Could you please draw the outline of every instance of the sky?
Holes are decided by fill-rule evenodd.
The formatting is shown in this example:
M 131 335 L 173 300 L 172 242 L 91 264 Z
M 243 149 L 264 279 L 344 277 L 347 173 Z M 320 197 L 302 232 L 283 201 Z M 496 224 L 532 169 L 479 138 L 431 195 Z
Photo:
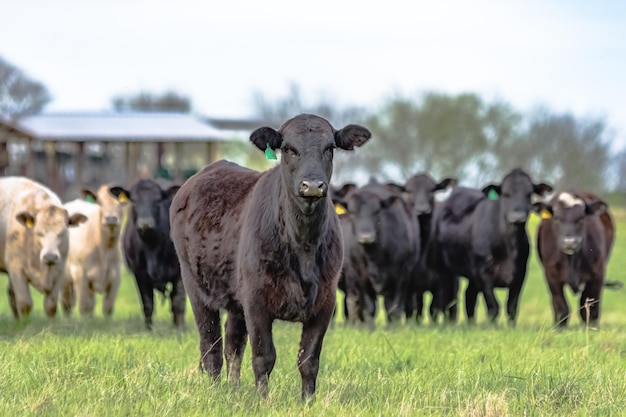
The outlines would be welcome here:
M 342 106 L 361 106 L 375 111 L 396 94 L 412 97 L 431 90 L 451 94 L 475 92 L 487 100 L 502 99 L 524 113 L 542 104 L 557 112 L 570 112 L 579 117 L 603 117 L 614 134 L 613 149 L 626 148 L 626 2 L 620 1 L 545 0 L 385 1 L 320 0 L 312 2 L 273 0 L 254 1 L 130 0 L 86 1 L 72 0 L 3 0 L 0 21 L 0 56 L 46 86 L 54 98 L 45 110 L 51 112 L 111 110 L 111 97 L 146 91 L 161 93 L 171 89 L 191 98 L 194 111 L 205 116 L 235 118 L 254 116 L 254 93 L 259 93 L 271 100 L 286 97 L 291 84 L 297 85 L 309 103 L 323 98 Z

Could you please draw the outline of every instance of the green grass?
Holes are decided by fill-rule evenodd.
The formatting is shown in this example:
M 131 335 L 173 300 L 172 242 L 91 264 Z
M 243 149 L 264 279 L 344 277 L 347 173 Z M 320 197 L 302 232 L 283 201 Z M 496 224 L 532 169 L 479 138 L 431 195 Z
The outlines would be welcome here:
M 274 331 L 278 359 L 270 380 L 270 398 L 264 401 L 256 394 L 250 362 L 250 348 L 246 350 L 240 387 L 234 387 L 224 380 L 216 384 L 198 371 L 198 337 L 190 308 L 186 314 L 187 331 L 180 333 L 172 328 L 168 301 L 163 305 L 158 297 L 154 330 L 150 333 L 144 330 L 140 304 L 133 278 L 125 272 L 114 316 L 110 321 L 100 315 L 88 320 L 78 317 L 45 319 L 40 295 L 33 292 L 36 305 L 29 323 L 17 323 L 11 315 L 5 293 L 0 296 L 0 416 L 144 416 L 256 415 L 273 416 L 566 416 L 626 416 L 626 291 L 604 291 L 600 330 L 586 328 L 575 314 L 567 330 L 557 332 L 552 326 L 550 299 L 534 251 L 520 305 L 520 316 L 517 328 L 507 328 L 503 314 L 497 328 L 485 325 L 484 301 L 480 300 L 477 327 L 468 327 L 463 320 L 455 327 L 407 324 L 387 330 L 380 316 L 375 332 L 344 326 L 341 313 L 325 339 L 320 368 L 317 401 L 309 407 L 300 404 L 300 376 L 295 366 L 301 325 L 277 322 Z M 626 215 L 619 211 L 617 239 L 607 278 L 626 282 L 626 237 L 619 232 L 626 229 Z M 576 303 L 570 293 L 570 308 L 575 312 Z M 6 286 L 7 276 L 0 276 L 0 286 Z M 537 223 L 534 219 L 528 229 L 534 231 Z M 506 294 L 498 292 L 501 305 Z

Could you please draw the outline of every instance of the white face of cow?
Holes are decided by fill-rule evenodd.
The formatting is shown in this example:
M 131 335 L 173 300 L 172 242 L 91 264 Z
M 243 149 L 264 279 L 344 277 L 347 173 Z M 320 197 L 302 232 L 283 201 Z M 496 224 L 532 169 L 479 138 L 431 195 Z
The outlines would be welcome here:
M 114 196 L 109 192 L 109 186 L 106 185 L 99 188 L 97 195 L 97 201 L 101 208 L 102 217 L 101 218 L 101 223 L 104 230 L 105 230 L 113 236 L 117 236 L 120 232 L 123 212 L 122 203 Z
M 34 215 L 27 212 L 21 212 L 16 217 L 19 222 L 31 231 L 33 238 L 32 242 L 35 250 L 39 253 L 39 259 L 42 265 L 50 267 L 58 264 L 67 257 L 68 248 L 69 248 L 68 226 L 75 226 L 87 219 L 83 214 L 76 214 L 69 218 L 67 211 L 61 207 L 51 205 L 41 209 Z

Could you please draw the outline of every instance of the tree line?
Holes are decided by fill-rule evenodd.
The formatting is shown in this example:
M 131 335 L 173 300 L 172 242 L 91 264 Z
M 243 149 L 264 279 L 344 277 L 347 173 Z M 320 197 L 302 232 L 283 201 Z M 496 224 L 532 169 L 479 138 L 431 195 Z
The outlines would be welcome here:
M 514 167 L 522 167 L 539 180 L 552 182 L 559 189 L 581 188 L 599 191 L 626 191 L 626 149 L 613 156 L 610 148 L 615 135 L 602 117 L 582 117 L 569 113 L 554 112 L 547 107 L 538 107 L 527 113 L 522 113 L 504 100 L 487 101 L 475 93 L 448 94 L 437 92 L 427 92 L 411 95 L 393 94 L 376 109 L 354 106 L 338 106 L 329 99 L 322 98 L 313 103 L 305 102 L 298 86 L 292 84 L 284 97 L 271 100 L 258 91 L 253 93 L 255 117 L 280 123 L 298 113 L 314 113 L 326 118 L 338 129 L 349 123 L 359 123 L 369 127 L 375 139 L 357 155 L 336 154 L 335 178 L 338 182 L 374 176 L 382 180 L 401 181 L 418 172 L 428 172 L 436 178 L 455 176 L 468 185 L 478 186 L 498 179 Z M 29 78 L 19 69 L 0 58 L 0 115 L 16 117 L 40 112 L 51 99 L 44 85 Z M 192 112 L 192 100 L 171 90 L 161 94 L 144 91 L 128 95 L 119 95 L 112 98 L 111 105 L 114 110 Z M 259 164 L 255 149 L 237 144 L 224 146 L 224 154 Z

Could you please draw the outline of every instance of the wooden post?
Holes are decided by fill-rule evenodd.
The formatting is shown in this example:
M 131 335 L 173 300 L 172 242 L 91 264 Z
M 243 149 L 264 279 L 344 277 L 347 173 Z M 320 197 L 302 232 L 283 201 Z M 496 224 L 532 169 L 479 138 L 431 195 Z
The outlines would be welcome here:
M 219 144 L 216 142 L 207 142 L 207 164 L 210 164 L 216 161 L 219 157 L 218 152 L 219 151 L 218 146 Z
M 58 171 L 57 173 L 56 142 L 54 141 L 50 141 L 45 143 L 45 148 L 47 171 L 47 184 L 55 193 L 59 194 Z
M 132 184 L 137 180 L 138 172 L 139 148 L 139 143 L 135 142 L 128 142 L 126 145 L 126 181 L 128 185 Z
M 174 167 L 175 172 L 174 179 L 175 183 L 180 184 L 184 181 L 183 175 L 181 167 L 181 163 L 183 156 L 183 148 L 184 142 L 175 142 L 175 146 Z
M 75 171 L 76 181 L 75 188 L 80 194 L 85 187 L 84 180 L 84 148 L 85 142 L 77 142 L 77 148 L 75 162 Z

